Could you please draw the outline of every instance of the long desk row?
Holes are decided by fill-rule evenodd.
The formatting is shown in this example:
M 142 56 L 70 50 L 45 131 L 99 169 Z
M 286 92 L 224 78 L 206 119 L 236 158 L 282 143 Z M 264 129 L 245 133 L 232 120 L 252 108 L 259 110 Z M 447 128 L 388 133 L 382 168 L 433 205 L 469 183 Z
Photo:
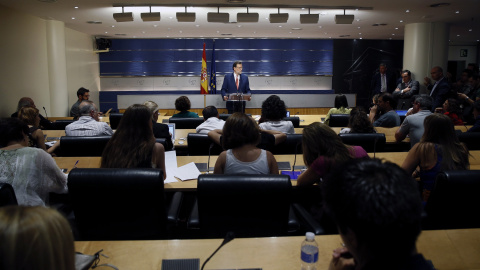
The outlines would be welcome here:
M 55 161 L 60 168 L 70 171 L 74 166 L 78 160 L 77 168 L 100 168 L 101 157 L 54 157 Z M 408 154 L 407 152 L 385 152 L 383 153 L 369 153 L 369 157 L 374 157 L 386 160 L 398 164 L 400 167 Z M 178 182 L 168 183 L 165 184 L 165 188 L 167 189 L 180 190 L 178 189 L 187 190 L 195 190 L 197 186 L 197 180 L 191 180 L 183 182 L 179 180 Z M 179 167 L 187 164 L 191 162 L 200 163 L 207 163 L 208 159 L 208 156 L 177 156 L 177 166 Z M 470 170 L 480 170 L 480 151 L 470 151 Z M 275 155 L 277 162 L 286 161 L 293 165 L 295 159 L 295 155 Z M 297 155 L 295 165 L 304 165 L 303 159 L 302 155 Z M 213 167 L 218 157 L 219 156 L 211 156 L 210 161 L 210 166 Z M 292 185 L 296 185 L 296 181 L 292 181 Z
M 161 269 L 162 259 L 175 259 L 200 258 L 200 265 L 221 243 L 222 239 L 205 239 L 201 240 L 167 240 L 145 241 L 80 241 L 75 243 L 75 250 L 89 255 L 101 250 L 110 258 L 101 257 L 101 263 L 107 263 L 115 265 L 120 269 Z M 293 237 L 247 238 L 235 239 L 223 247 L 206 265 L 206 269 L 233 269 L 260 268 L 264 270 L 300 269 L 300 246 L 305 237 L 299 236 Z M 453 270 L 480 269 L 480 229 L 462 229 L 460 230 L 449 230 L 423 231 L 419 237 L 417 244 L 418 252 L 423 254 L 425 258 L 432 261 L 436 269 Z M 315 236 L 319 246 L 318 269 L 327 269 L 334 249 L 339 247 L 342 241 L 339 235 Z

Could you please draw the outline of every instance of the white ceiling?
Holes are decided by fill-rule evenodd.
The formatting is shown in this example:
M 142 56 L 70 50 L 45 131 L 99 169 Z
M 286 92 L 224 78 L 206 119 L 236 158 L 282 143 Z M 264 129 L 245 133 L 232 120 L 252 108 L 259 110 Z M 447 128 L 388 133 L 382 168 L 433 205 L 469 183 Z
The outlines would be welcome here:
M 53 3 L 45 2 L 54 0 L 0 0 L 0 5 L 46 19 L 51 19 L 65 22 L 66 27 L 98 37 L 119 38 L 309 38 L 386 39 L 403 40 L 404 25 L 412 23 L 431 22 L 446 22 L 450 24 L 450 44 L 470 45 L 479 43 L 480 37 L 480 0 L 363 0 L 339 0 L 333 1 L 311 0 L 247 0 L 239 4 L 228 3 L 227 0 L 193 0 L 187 3 L 170 0 L 143 2 L 132 0 L 88 0 L 57 0 Z M 230 23 L 207 23 L 207 12 L 217 12 L 217 5 L 221 5 L 220 12 L 228 12 L 230 16 Z M 347 9 L 345 14 L 353 14 L 355 19 L 352 25 L 336 25 L 334 21 L 335 14 L 343 14 L 344 9 L 331 9 L 335 7 L 356 7 L 360 9 Z M 260 14 L 258 23 L 236 23 L 236 12 L 246 12 L 247 5 L 250 12 L 256 12 Z M 299 15 L 309 12 L 301 7 L 311 7 L 311 13 L 321 14 L 318 24 L 300 24 Z M 289 13 L 289 21 L 284 24 L 269 24 L 268 14 L 278 12 L 278 6 L 281 13 Z M 148 4 L 152 4 L 152 12 L 161 12 L 161 20 L 157 22 L 143 22 L 140 17 L 140 12 L 149 12 Z M 112 15 L 123 10 L 119 5 L 125 5 L 124 12 L 134 12 L 134 22 L 116 22 Z M 196 22 L 188 23 L 177 22 L 175 13 L 185 11 L 185 5 L 188 12 L 196 12 Z M 450 6 L 433 8 L 429 5 L 442 2 L 449 2 Z M 88 21 L 98 21 L 102 24 L 89 24 Z M 384 26 L 371 26 L 374 24 L 387 24 Z M 142 8 L 139 3 L 147 3 Z

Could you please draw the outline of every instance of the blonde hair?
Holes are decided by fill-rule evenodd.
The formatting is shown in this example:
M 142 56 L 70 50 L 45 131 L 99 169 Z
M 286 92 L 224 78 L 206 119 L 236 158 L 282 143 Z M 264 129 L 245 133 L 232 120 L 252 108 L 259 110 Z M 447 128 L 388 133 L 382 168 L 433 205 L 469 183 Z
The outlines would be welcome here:
M 74 270 L 74 245 L 72 233 L 68 222 L 61 214 L 52 209 L 41 207 L 8 206 L 0 208 L 0 252 L 0 269 L 18 269 L 41 270 L 53 269 L 62 270 Z

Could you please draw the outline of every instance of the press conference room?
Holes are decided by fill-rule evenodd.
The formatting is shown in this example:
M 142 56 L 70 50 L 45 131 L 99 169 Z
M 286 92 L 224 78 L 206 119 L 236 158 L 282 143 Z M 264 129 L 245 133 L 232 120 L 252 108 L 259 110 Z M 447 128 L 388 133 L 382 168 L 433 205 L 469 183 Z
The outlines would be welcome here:
M 0 32 L 5 38 L 1 46 L 2 58 L 0 116 L 5 119 L 15 112 L 20 98 L 31 97 L 41 115 L 60 128 L 43 130 L 46 143 L 60 141 L 60 150 L 53 158 L 57 166 L 68 173 L 68 194 L 51 194 L 52 202 L 65 206 L 66 218 L 72 225 L 75 251 L 92 255 L 102 249 L 98 264 L 110 264 L 122 269 L 170 269 L 168 263 L 191 264 L 194 270 L 206 262 L 205 269 L 295 269 L 301 267 L 301 246 L 307 232 L 314 232 L 319 249 L 315 269 L 328 269 L 334 251 L 346 241 L 339 235 L 334 221 L 312 210 L 323 200 L 321 183 L 305 189 L 297 185 L 296 177 L 308 167 L 303 156 L 302 131 L 313 123 L 324 122 L 338 94 L 345 95 L 350 108 L 363 107 L 368 111 L 373 97 L 371 82 L 381 63 L 398 79 L 402 70 L 409 69 L 420 84 L 419 94 L 430 94 L 423 83 L 433 67 L 440 66 L 458 79 L 468 63 L 479 63 L 479 25 L 473 2 L 464 0 L 445 3 L 410 1 L 400 3 L 343 1 L 339 6 L 310 0 L 294 3 L 283 1 L 273 4 L 267 1 L 203 1 L 192 3 L 148 3 L 104 1 L 69 3 L 60 0 L 40 1 L 36 0 L 14 1 L 0 0 Z M 295 133 L 286 135 L 282 142 L 269 148 L 278 165 L 279 175 L 232 176 L 212 174 L 223 149 L 205 135 L 197 134 L 195 128 L 203 122 L 202 113 L 205 106 L 216 106 L 221 118 L 230 117 L 221 89 L 226 75 L 231 74 L 234 61 L 242 61 L 243 71 L 250 83 L 251 99 L 245 101 L 245 113 L 258 122 L 262 116 L 262 103 L 272 95 L 278 96 L 286 105 Z M 102 114 L 98 118 L 116 131 L 115 117 L 122 117 L 132 105 L 152 101 L 158 105 L 158 122 L 170 126 L 173 149 L 164 153 L 166 180 L 159 169 L 101 169 L 103 150 L 108 140 L 103 142 L 73 138 L 69 146 L 64 126 L 74 122 L 69 109 L 78 100 L 77 91 L 81 86 L 90 90 L 90 99 Z M 443 216 L 434 220 L 422 219 L 423 230 L 416 241 L 416 250 L 437 269 L 480 269 L 480 237 L 477 218 L 462 219 L 474 214 L 474 188 L 443 186 L 437 194 L 456 198 L 436 202 Z M 394 136 L 399 127 L 375 127 L 378 139 L 343 143 L 362 146 L 370 158 L 377 158 L 402 166 L 410 150 L 410 138 L 398 142 Z M 459 174 L 442 174 L 445 182 L 478 178 L 480 152 L 477 143 L 464 141 L 469 150 L 469 169 Z M 178 113 L 174 102 L 181 96 L 187 96 L 191 103 L 190 111 L 200 115 L 193 123 L 174 123 L 172 115 Z M 344 116 L 341 124 L 329 123 L 330 129 L 337 134 L 349 125 Z M 458 134 L 467 132 L 472 123 L 454 127 Z M 445 204 L 464 205 L 463 209 L 446 208 Z M 213 257 L 209 257 L 224 241 L 224 245 Z M 166 146 L 164 139 L 156 141 Z M 460 195 L 451 193 L 460 190 Z

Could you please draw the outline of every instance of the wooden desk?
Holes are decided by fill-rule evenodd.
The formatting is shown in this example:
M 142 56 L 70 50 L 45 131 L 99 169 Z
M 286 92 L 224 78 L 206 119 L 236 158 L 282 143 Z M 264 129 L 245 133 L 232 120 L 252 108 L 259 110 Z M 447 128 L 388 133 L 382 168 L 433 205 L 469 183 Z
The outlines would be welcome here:
M 166 240 L 144 241 L 81 241 L 75 242 L 75 250 L 87 254 L 93 254 L 101 249 L 109 258 L 101 257 L 101 263 L 110 263 L 121 269 L 161 269 L 162 259 L 200 258 L 200 266 L 206 260 L 221 243 L 222 239 L 198 239 L 196 240 Z M 225 245 L 206 265 L 206 269 L 257 268 L 265 270 L 299 269 L 300 261 L 300 244 L 305 239 L 302 235 L 292 237 L 250 238 L 238 238 Z M 464 229 L 462 230 L 449 230 L 427 231 L 422 232 L 417 242 L 418 252 L 423 254 L 425 258 L 431 260 L 436 268 L 445 270 L 480 269 L 480 229 Z M 318 269 L 327 269 L 332 255 L 332 250 L 340 246 L 342 241 L 339 235 L 316 236 L 319 249 Z
M 408 152 L 380 152 L 375 154 L 376 159 L 377 158 L 382 159 L 395 163 L 400 166 L 402 165 L 408 154 Z M 469 151 L 470 155 L 469 159 L 470 165 L 470 169 L 472 170 L 480 168 L 480 150 L 475 150 L 473 151 Z M 371 158 L 373 158 L 374 154 L 372 153 L 368 153 Z
M 327 116 L 325 115 L 293 115 L 291 116 L 296 116 L 300 118 L 300 127 L 305 127 L 315 122 L 323 122 L 322 119 L 323 117 L 323 119 Z

